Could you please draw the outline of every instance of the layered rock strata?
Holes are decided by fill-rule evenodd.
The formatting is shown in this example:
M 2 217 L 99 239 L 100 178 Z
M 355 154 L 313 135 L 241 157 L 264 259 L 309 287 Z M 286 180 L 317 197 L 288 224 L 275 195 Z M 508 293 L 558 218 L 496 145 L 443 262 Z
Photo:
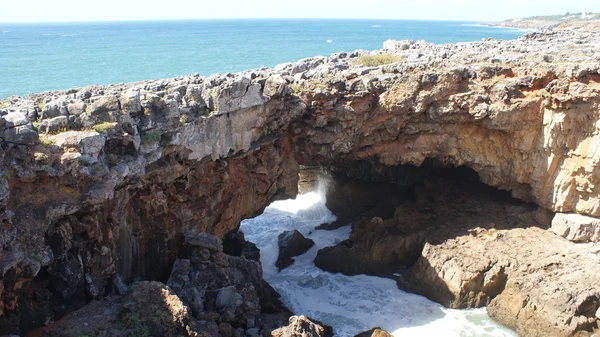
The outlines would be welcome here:
M 419 41 L 387 41 L 380 51 L 359 51 L 312 58 L 267 69 L 206 77 L 192 76 L 130 84 L 91 87 L 12 98 L 0 102 L 0 276 L 0 333 L 23 333 L 57 319 L 80 304 L 110 292 L 120 277 L 127 282 L 138 279 L 167 281 L 172 265 L 181 253 L 186 231 L 205 231 L 221 237 L 236 230 L 241 219 L 258 214 L 275 198 L 296 195 L 299 165 L 343 167 L 356 161 L 370 162 L 374 167 L 407 164 L 418 166 L 430 157 L 448 166 L 464 165 L 474 169 L 485 183 L 511 191 L 516 198 L 532 201 L 550 211 L 600 218 L 600 121 L 600 32 L 570 31 L 528 34 L 516 40 L 434 45 Z M 395 54 L 403 61 L 379 66 L 363 66 L 370 54 Z

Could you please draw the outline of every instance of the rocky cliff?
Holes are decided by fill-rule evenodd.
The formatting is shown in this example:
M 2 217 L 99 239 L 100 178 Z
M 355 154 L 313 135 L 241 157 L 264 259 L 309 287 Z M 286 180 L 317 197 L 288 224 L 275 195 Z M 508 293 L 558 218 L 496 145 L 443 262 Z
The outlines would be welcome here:
M 122 85 L 98 86 L 12 98 L 0 102 L 0 220 L 0 333 L 23 333 L 48 324 L 82 304 L 110 293 L 123 280 L 167 280 L 174 262 L 181 257 L 185 233 L 208 232 L 220 237 L 236 230 L 241 220 L 258 214 L 274 199 L 297 194 L 299 165 L 348 167 L 365 162 L 374 170 L 407 165 L 415 169 L 431 158 L 447 166 L 466 166 L 476 171 L 484 183 L 510 191 L 514 197 L 535 203 L 547 211 L 578 218 L 555 230 L 566 237 L 576 231 L 597 231 L 600 208 L 600 32 L 572 31 L 527 34 L 517 40 L 435 45 L 419 41 L 387 41 L 380 51 L 359 51 L 312 58 L 267 69 L 206 77 L 190 76 Z M 583 301 L 587 309 L 570 315 L 595 320 L 589 313 L 600 307 L 600 289 L 594 288 Z M 536 335 L 526 325 L 513 317 L 497 318 L 525 335 Z M 380 177 L 383 182 L 410 183 L 411 174 L 403 172 Z

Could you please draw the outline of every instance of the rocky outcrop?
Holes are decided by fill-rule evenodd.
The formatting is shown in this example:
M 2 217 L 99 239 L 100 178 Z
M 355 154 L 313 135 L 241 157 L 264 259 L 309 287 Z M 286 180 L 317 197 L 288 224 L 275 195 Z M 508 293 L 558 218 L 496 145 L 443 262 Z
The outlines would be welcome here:
M 349 239 L 337 245 L 320 250 L 315 261 L 316 266 L 329 271 L 350 274 L 365 274 L 384 275 L 396 278 L 400 287 L 423 295 L 449 308 L 470 308 L 487 306 L 490 316 L 524 336 L 557 336 L 590 335 L 596 325 L 595 311 L 600 307 L 600 266 L 597 260 L 590 257 L 587 246 L 579 246 L 554 234 L 536 221 L 538 211 L 535 206 L 512 199 L 502 192 L 461 177 L 456 171 L 449 175 L 440 172 L 414 188 L 415 201 L 397 205 L 395 216 L 385 221 L 377 217 L 359 222 L 354 226 Z M 392 273 L 401 273 L 401 277 L 392 276 Z
M 311 320 L 304 316 L 292 316 L 289 320 L 289 325 L 278 329 L 273 331 L 271 334 L 272 337 L 333 337 L 333 330 L 329 326 L 324 326 L 319 322 Z
M 557 213 L 552 220 L 552 226 L 550 230 L 559 235 L 571 241 L 580 243 L 591 242 L 600 242 L 600 219 L 576 214 Z
M 391 335 L 386 331 L 378 327 L 367 331 L 362 332 L 354 336 L 355 337 L 391 337 Z
M 85 335 L 94 336 L 152 336 L 229 337 L 258 336 L 268 334 L 276 327 L 278 328 L 286 324 L 291 313 L 279 303 L 277 296 L 262 279 L 262 270 L 259 261 L 248 259 L 246 255 L 234 256 L 223 253 L 223 243 L 219 238 L 204 232 L 190 232 L 185 235 L 186 258 L 176 260 L 166 285 L 159 282 L 143 282 L 135 283 L 130 287 L 124 286 L 118 290 L 122 296 L 112 296 L 100 301 L 95 301 L 38 333 L 39 335 L 73 337 Z
M 448 166 L 467 166 L 475 170 L 486 184 L 509 190 L 520 199 L 532 201 L 549 211 L 600 217 L 600 164 L 598 120 L 600 77 L 598 52 L 600 32 L 569 31 L 528 34 L 516 40 L 439 45 L 410 41 L 387 41 L 381 51 L 340 53 L 325 57 L 316 57 L 270 69 L 206 77 L 193 76 L 112 86 L 96 86 L 8 99 L 0 103 L 0 277 L 0 334 L 20 332 L 47 324 L 86 301 L 102 297 L 119 278 L 127 282 L 137 279 L 166 280 L 175 261 L 181 256 L 185 232 L 209 232 L 221 238 L 236 230 L 241 219 L 259 214 L 272 199 L 296 195 L 299 165 L 348 167 L 362 161 L 375 168 L 403 165 L 421 166 L 429 158 Z M 372 54 L 394 54 L 403 61 L 376 67 L 365 67 L 360 57 Z
M 313 240 L 305 237 L 298 231 L 294 230 L 295 231 L 287 231 L 280 234 L 278 238 L 278 242 L 279 254 L 275 264 L 279 271 L 291 265 L 294 261 L 293 257 L 295 257 L 305 253 L 315 244 Z

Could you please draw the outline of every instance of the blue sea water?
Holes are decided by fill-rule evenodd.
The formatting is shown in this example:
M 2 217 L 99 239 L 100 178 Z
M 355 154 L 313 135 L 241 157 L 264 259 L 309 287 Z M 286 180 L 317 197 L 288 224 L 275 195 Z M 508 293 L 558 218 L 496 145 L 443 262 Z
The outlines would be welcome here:
M 203 75 L 232 72 L 290 62 L 306 57 L 360 49 L 380 49 L 386 39 L 408 39 L 442 43 L 476 41 L 483 38 L 514 39 L 524 31 L 480 26 L 469 22 L 383 20 L 264 19 L 260 20 L 212 20 L 131 22 L 24 24 L 0 24 L 0 98 L 50 90 L 56 90 L 93 84 L 108 84 L 169 77 L 197 73 Z

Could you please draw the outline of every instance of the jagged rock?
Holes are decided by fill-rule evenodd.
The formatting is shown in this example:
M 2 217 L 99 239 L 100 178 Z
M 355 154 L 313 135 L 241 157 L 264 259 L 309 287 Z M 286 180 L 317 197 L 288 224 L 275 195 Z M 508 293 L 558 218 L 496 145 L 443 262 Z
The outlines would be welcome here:
M 323 326 L 321 324 L 311 320 L 305 316 L 293 316 L 289 318 L 289 325 L 285 327 L 282 327 L 271 332 L 271 337 L 329 337 L 333 336 L 333 331 L 331 327 Z
M 244 237 L 244 233 L 240 232 L 231 233 L 223 239 L 223 250 L 227 255 L 236 256 L 244 256 L 247 260 L 260 261 L 260 251 L 254 243 L 246 241 Z
M 525 336 L 561 336 L 588 333 L 595 323 L 594 314 L 600 304 L 600 288 L 594 285 L 600 282 L 600 266 L 589 254 L 588 248 L 574 244 L 538 227 L 536 210 L 482 184 L 476 184 L 454 176 L 428 179 L 415 189 L 415 201 L 398 205 L 395 217 L 387 220 L 377 219 L 359 222 L 355 225 L 348 241 L 320 251 L 314 263 L 319 267 L 332 272 L 382 274 L 403 273 L 397 280 L 400 287 L 427 297 L 450 308 L 469 308 L 487 306 L 491 317 Z M 417 238 L 413 249 L 409 249 L 412 241 L 411 237 Z M 379 265 L 379 269 L 373 270 L 373 265 Z
M 552 221 L 551 231 L 571 241 L 580 243 L 593 242 L 600 242 L 600 219 L 577 214 L 573 214 L 557 213 Z
M 24 125 L 11 128 L 5 129 L 2 139 L 5 142 L 13 143 L 23 145 L 30 145 L 34 144 L 38 142 L 38 133 L 29 125 Z
M 171 290 L 160 282 L 149 282 L 145 281 L 131 285 L 131 291 L 126 297 L 110 297 L 101 301 L 94 301 L 81 309 L 69 315 L 59 322 L 43 330 L 43 337 L 77 337 L 86 335 L 93 336 L 113 336 L 117 337 L 138 336 L 158 337 L 162 336 L 171 337 L 188 336 L 192 337 L 203 336 L 202 332 L 198 330 L 190 314 L 189 310 Z
M 515 196 L 554 212 L 600 217 L 598 105 L 599 31 L 570 30 L 527 34 L 516 40 L 437 45 L 422 41 L 386 45 L 386 51 L 357 51 L 304 60 L 272 69 L 206 77 L 190 76 L 109 86 L 93 86 L 2 100 L 0 115 L 21 114 L 28 116 L 29 124 L 6 128 L 7 120 L 0 117 L 0 171 L 12 173 L 0 178 L 10 191 L 3 193 L 0 217 L 19 231 L 9 244 L 0 246 L 0 277 L 4 280 L 0 301 L 0 333 L 27 334 L 18 327 L 35 328 L 68 310 L 72 299 L 62 300 L 45 270 L 66 263 L 67 255 L 53 256 L 46 240 L 48 232 L 65 221 L 70 222 L 72 247 L 76 247 L 86 269 L 84 287 L 73 296 L 101 297 L 112 285 L 111 279 L 118 273 L 128 282 L 137 279 L 163 279 L 186 249 L 184 232 L 209 232 L 220 238 L 235 230 L 242 219 L 258 215 L 273 199 L 296 196 L 299 165 L 337 166 L 353 174 L 369 166 L 376 174 L 381 168 L 412 166 L 419 171 L 432 157 L 447 166 L 467 166 L 478 172 L 484 183 L 510 191 Z M 106 140 L 100 152 L 100 138 L 89 155 L 78 146 L 57 146 L 40 139 L 33 125 L 58 116 L 68 117 L 69 128 L 80 131 L 97 128 Z M 378 67 L 353 66 L 356 56 L 391 53 L 404 61 Z M 189 257 L 192 268 L 224 268 L 223 254 L 208 254 L 197 246 L 198 255 Z M 391 175 L 378 174 L 382 182 L 410 185 L 416 183 L 403 169 Z M 358 216 L 374 219 L 369 208 Z M 228 258 L 228 268 L 241 262 Z M 64 287 L 75 289 L 78 279 Z M 70 104 L 78 105 L 71 115 Z M 84 104 L 86 111 L 75 115 Z M 288 91 L 278 75 L 288 83 Z
M 48 137 L 54 144 L 63 148 L 72 148 L 78 150 L 81 154 L 96 155 L 103 149 L 106 142 L 105 137 L 94 131 L 68 131 L 59 134 L 50 136 Z
M 299 231 L 296 230 L 292 231 L 287 231 L 280 234 L 278 238 L 279 255 L 275 264 L 280 271 L 285 268 L 291 265 L 294 261 L 293 257 L 303 254 L 307 251 L 314 245 L 314 241 L 311 239 L 305 238 Z
M 69 125 L 68 118 L 67 116 L 59 116 L 52 118 L 43 120 L 40 127 L 40 131 L 47 133 L 50 132 L 55 132 L 61 130 L 65 130 L 67 129 Z
M 264 100 L 261 92 L 262 90 L 261 85 L 257 83 L 253 83 L 250 79 L 243 77 L 240 79 L 229 83 L 219 90 L 216 96 L 215 105 L 218 113 L 222 114 L 237 110 L 249 108 L 263 104 Z
M 4 120 L 4 126 L 5 128 L 9 128 L 21 126 L 26 125 L 30 123 L 29 119 L 26 114 L 20 113 L 10 113 L 0 118 Z
M 237 293 L 237 292 L 234 286 L 229 286 L 231 287 L 226 287 L 219 290 L 217 294 L 216 301 L 216 308 L 220 311 L 231 310 L 235 311 L 239 306 L 243 304 L 243 300 L 241 295 Z
M 354 336 L 355 337 L 391 337 L 391 335 L 386 331 L 378 327 L 367 331 L 362 332 Z
M 205 248 L 212 252 L 219 252 L 223 251 L 223 247 L 222 240 L 215 236 L 205 232 L 196 232 L 194 233 L 187 233 L 185 237 L 185 242 L 192 247 Z

